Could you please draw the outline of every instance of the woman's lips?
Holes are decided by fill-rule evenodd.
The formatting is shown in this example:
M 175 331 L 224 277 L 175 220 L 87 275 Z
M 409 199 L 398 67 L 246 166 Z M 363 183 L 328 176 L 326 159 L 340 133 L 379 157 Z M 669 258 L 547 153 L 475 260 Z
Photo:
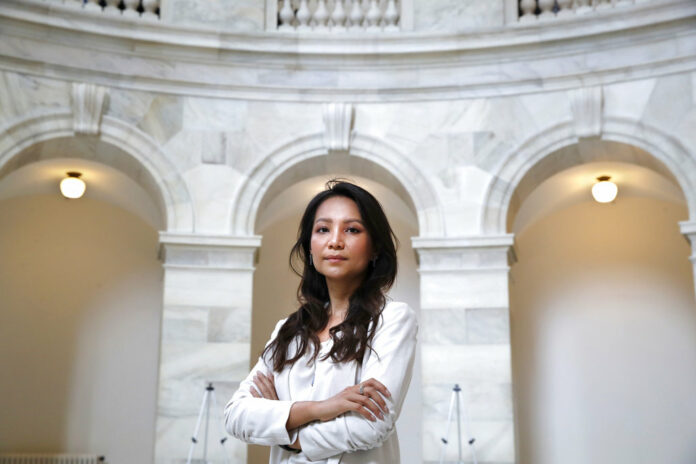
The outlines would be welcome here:
M 332 263 L 342 262 L 342 261 L 346 260 L 346 258 L 340 257 L 327 257 L 326 260 Z

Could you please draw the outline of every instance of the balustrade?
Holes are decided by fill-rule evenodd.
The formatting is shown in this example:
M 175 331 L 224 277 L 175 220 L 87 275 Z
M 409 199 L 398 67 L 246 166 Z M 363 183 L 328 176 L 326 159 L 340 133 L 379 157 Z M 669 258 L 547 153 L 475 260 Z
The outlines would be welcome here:
M 517 0 L 518 4 L 518 18 L 520 22 L 523 22 L 588 13 L 594 11 L 612 8 L 619 6 L 634 4 L 637 0 Z
M 145 18 L 159 18 L 160 12 L 160 0 L 71 0 L 71 3 L 81 5 L 87 10 L 92 10 L 97 11 L 101 10 L 106 13 L 116 13 L 134 17 L 141 16 Z
M 393 0 L 277 0 L 277 13 L 276 28 L 281 31 L 339 30 L 344 31 L 396 31 L 401 29 L 400 13 L 401 1 Z

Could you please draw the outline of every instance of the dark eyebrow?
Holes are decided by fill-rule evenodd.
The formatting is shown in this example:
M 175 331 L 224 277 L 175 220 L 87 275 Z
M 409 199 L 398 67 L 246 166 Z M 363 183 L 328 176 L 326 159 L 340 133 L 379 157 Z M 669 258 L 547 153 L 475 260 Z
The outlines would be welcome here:
M 344 219 L 343 223 L 357 222 L 361 224 L 361 225 L 365 225 L 361 219 L 354 218 L 350 218 L 345 220 Z M 321 221 L 330 223 L 334 221 L 333 220 L 329 218 L 317 218 L 315 222 L 316 223 Z

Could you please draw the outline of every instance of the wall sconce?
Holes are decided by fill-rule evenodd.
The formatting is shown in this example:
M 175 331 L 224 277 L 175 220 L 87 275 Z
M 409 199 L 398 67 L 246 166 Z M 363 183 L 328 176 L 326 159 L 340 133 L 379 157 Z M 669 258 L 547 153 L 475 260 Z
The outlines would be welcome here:
M 66 198 L 70 198 L 74 199 L 79 198 L 84 194 L 86 187 L 85 183 L 80 177 L 82 174 L 79 172 L 67 172 L 68 177 L 64 178 L 60 183 L 60 188 L 61 192 Z
M 597 202 L 603 203 L 607 203 L 612 201 L 616 198 L 618 189 L 615 183 L 609 181 L 610 177 L 605 175 L 597 177 L 598 182 L 593 185 L 592 190 L 592 194 L 594 198 Z

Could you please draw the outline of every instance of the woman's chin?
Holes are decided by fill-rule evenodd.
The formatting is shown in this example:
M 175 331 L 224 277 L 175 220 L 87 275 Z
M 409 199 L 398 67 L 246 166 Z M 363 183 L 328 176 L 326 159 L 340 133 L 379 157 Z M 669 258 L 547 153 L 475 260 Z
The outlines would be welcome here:
M 323 269 L 319 272 L 328 280 L 330 280 L 335 283 L 351 283 L 362 278 L 363 274 L 358 272 L 354 272 L 343 269 L 330 268 L 328 269 Z

